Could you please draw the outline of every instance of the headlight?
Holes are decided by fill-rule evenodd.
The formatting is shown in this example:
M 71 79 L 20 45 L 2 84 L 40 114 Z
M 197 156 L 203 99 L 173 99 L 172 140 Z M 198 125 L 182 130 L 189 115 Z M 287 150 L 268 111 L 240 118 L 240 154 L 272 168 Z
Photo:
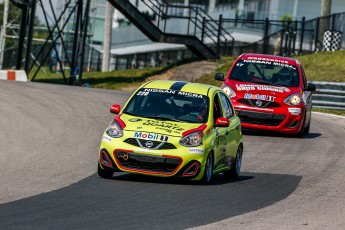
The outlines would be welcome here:
M 113 120 L 109 125 L 106 131 L 106 134 L 110 136 L 110 137 L 117 138 L 118 138 L 123 136 L 123 132 L 121 127 L 117 121 L 115 120 Z
M 236 94 L 234 90 L 230 87 L 228 86 L 224 86 L 223 88 L 222 86 L 223 91 L 230 97 L 228 98 L 232 98 L 236 96 Z
M 195 131 L 197 132 L 193 132 L 187 135 L 180 140 L 180 144 L 184 146 L 189 146 L 187 147 L 194 146 L 198 146 L 202 144 L 203 134 L 203 132 L 201 131 Z
M 296 93 L 298 94 L 293 94 L 288 97 L 284 100 L 284 104 L 285 103 L 289 105 L 292 105 L 293 106 L 301 104 L 302 101 L 301 98 L 300 94 Z

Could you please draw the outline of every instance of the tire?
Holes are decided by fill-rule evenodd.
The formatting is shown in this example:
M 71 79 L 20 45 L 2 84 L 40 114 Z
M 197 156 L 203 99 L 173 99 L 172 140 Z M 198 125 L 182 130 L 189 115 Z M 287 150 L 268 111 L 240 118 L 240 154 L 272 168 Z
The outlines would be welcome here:
M 310 122 L 309 120 L 308 126 L 304 128 L 304 135 L 308 135 L 310 130 Z
M 309 121 L 307 127 L 304 128 L 304 135 L 308 135 L 310 130 L 311 117 L 311 113 L 310 116 Z
M 103 178 L 109 179 L 112 178 L 112 177 L 114 173 L 112 170 L 102 169 L 100 165 L 100 163 L 98 163 L 98 169 L 97 171 L 99 176 Z
M 227 171 L 223 172 L 223 176 L 228 179 L 233 179 L 237 178 L 240 173 L 241 170 L 242 160 L 243 151 L 242 146 L 239 146 L 236 154 L 235 163 L 231 169 Z
M 305 133 L 305 128 L 307 128 L 303 126 L 305 126 L 305 122 L 306 116 L 304 116 L 304 120 L 303 120 L 301 129 L 296 135 L 296 137 L 300 138 L 304 138 L 303 137 Z
M 212 153 L 210 153 L 207 158 L 205 166 L 204 174 L 202 179 L 202 183 L 207 184 L 209 184 L 212 180 L 213 163 L 213 157 Z

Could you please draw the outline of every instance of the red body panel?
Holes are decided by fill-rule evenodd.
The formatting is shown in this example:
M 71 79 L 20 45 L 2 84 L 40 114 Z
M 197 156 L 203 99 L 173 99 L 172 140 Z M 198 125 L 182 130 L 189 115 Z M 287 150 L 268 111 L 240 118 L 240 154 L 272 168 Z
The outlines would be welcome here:
M 235 109 L 241 119 L 241 124 L 243 128 L 255 129 L 294 134 L 298 133 L 309 123 L 310 117 L 311 104 L 307 103 L 311 98 L 310 92 L 305 92 L 306 85 L 306 81 L 303 76 L 300 64 L 298 61 L 290 58 L 268 55 L 252 54 L 245 54 L 238 57 L 230 69 L 224 81 L 222 88 L 229 86 L 236 94 L 231 100 Z M 251 77 L 251 81 L 247 82 L 242 80 L 230 79 L 231 72 L 236 64 L 239 60 L 243 62 L 247 60 L 260 63 L 274 63 L 277 65 L 288 65 L 293 66 L 297 69 L 297 73 L 299 80 L 299 85 L 293 87 L 264 84 L 256 81 L 255 77 Z M 298 105 L 289 105 L 284 102 L 287 98 L 294 94 L 298 94 L 304 100 Z

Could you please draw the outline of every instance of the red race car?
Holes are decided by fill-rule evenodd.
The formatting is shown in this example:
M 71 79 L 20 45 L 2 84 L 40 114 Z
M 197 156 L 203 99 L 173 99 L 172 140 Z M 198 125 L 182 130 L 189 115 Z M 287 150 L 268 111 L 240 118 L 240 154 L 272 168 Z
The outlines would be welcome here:
M 301 63 L 297 60 L 291 58 L 269 55 L 248 53 L 240 55 L 232 65 L 226 77 L 221 73 L 215 74 L 215 79 L 223 82 L 222 87 L 231 100 L 241 120 L 242 128 L 264 130 L 296 135 L 300 137 L 309 133 L 311 117 L 311 108 L 312 104 L 311 97 L 311 92 L 315 90 L 315 84 L 308 83 L 303 69 Z

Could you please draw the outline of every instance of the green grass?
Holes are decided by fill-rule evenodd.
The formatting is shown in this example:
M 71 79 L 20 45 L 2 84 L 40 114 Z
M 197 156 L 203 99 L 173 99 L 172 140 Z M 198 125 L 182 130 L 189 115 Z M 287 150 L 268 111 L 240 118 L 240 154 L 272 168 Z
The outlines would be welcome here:
M 108 89 L 119 90 L 124 87 L 128 86 L 134 83 L 140 83 L 144 81 L 147 77 L 158 74 L 163 72 L 167 68 L 161 67 L 153 67 L 151 68 L 137 69 L 123 70 L 108 72 L 93 72 L 83 73 L 83 84 L 88 83 L 91 87 Z M 41 72 L 35 77 L 34 81 L 48 83 L 61 84 L 65 84 L 62 74 L 60 72 L 52 73 L 48 70 L 45 71 L 47 73 Z M 69 80 L 69 71 L 65 71 L 65 75 L 67 83 Z M 30 79 L 34 76 L 29 75 Z
M 108 89 L 119 90 L 124 87 L 128 86 L 135 83 L 140 83 L 144 81 L 147 77 L 161 73 L 165 69 L 162 67 L 150 67 L 152 68 L 136 69 L 116 71 L 101 73 L 94 73 L 92 72 L 83 74 L 83 81 L 89 83 L 91 87 Z
M 345 50 L 339 50 L 341 51 L 329 52 L 320 52 L 316 54 L 311 54 L 294 57 L 299 60 L 302 64 L 304 68 L 308 81 L 317 81 L 340 82 L 345 82 L 345 66 L 344 62 L 345 58 Z
M 83 84 L 87 83 L 90 87 L 117 90 L 130 86 L 134 84 L 139 85 L 149 77 L 151 76 L 160 74 L 167 70 L 179 65 L 194 61 L 196 60 L 192 58 L 186 60 L 163 67 L 151 67 L 140 69 L 119 70 L 108 72 L 84 72 L 82 79 Z M 46 83 L 61 84 L 65 84 L 66 79 L 67 84 L 69 82 L 69 78 L 70 70 L 65 70 L 65 81 L 63 77 L 62 72 L 50 72 L 48 68 L 44 67 L 42 71 L 41 69 L 35 77 L 34 81 Z M 35 73 L 36 69 L 34 68 L 29 75 L 29 79 L 31 80 Z
M 293 57 L 300 61 L 304 68 L 308 81 L 318 81 L 341 82 L 345 82 L 345 66 L 344 62 L 345 58 L 345 50 L 333 52 L 321 52 L 314 54 L 302 55 Z M 155 67 L 140 69 L 121 70 L 109 72 L 91 72 L 83 74 L 83 83 L 88 83 L 91 87 L 108 89 L 119 90 L 134 84 L 139 85 L 148 77 L 161 73 L 177 65 L 193 61 L 194 60 L 189 60 L 165 67 Z M 217 68 L 215 72 L 207 73 L 195 81 L 197 82 L 212 85 L 221 86 L 222 82 L 214 80 L 214 74 L 220 72 L 226 74 L 236 57 L 222 57 L 217 63 Z M 61 74 L 62 73 L 50 73 L 46 67 L 44 72 L 41 70 L 35 79 L 35 81 L 50 83 L 65 84 Z M 316 109 L 316 108 L 312 110 L 315 111 L 330 113 L 341 115 L 345 115 L 345 111 Z M 66 71 L 67 83 L 69 79 L 69 71 Z M 31 71 L 33 75 L 35 71 Z M 30 77 L 31 80 L 32 75 Z
M 294 58 L 298 59 L 302 64 L 306 73 L 308 81 L 318 81 L 341 82 L 345 82 L 345 67 L 344 63 L 345 57 L 345 50 L 333 52 L 320 52 L 316 54 L 311 54 L 298 56 L 294 56 Z M 139 83 L 145 80 L 147 77 L 161 73 L 179 64 L 183 64 L 192 60 L 188 60 L 177 64 L 164 67 L 155 67 L 140 69 L 121 70 L 109 72 L 91 72 L 83 74 L 83 82 L 88 82 L 92 88 L 93 87 L 111 89 L 120 89 L 133 83 Z M 198 80 L 198 82 L 207 84 L 218 85 L 221 84 L 213 79 L 216 72 L 221 72 L 226 74 L 236 57 L 223 57 L 218 62 L 218 66 L 216 71 L 211 73 L 207 73 Z M 61 73 L 52 73 L 45 67 L 45 72 L 40 71 L 36 77 L 35 81 L 51 83 L 64 84 L 63 78 Z M 69 71 L 66 71 L 67 82 L 69 75 Z M 31 71 L 30 76 L 30 80 L 35 71 Z
M 318 108 L 313 108 L 312 111 L 316 112 L 327 113 L 343 116 L 345 116 L 345 111 L 343 110 L 336 110 L 324 109 Z
M 214 77 L 216 73 L 222 73 L 225 75 L 226 75 L 230 67 L 234 61 L 235 61 L 236 57 L 224 57 L 220 59 L 217 64 L 217 68 L 215 72 L 207 73 L 203 76 L 200 78 L 196 80 L 196 82 L 206 84 L 220 86 L 222 85 L 222 82 L 215 80 Z

